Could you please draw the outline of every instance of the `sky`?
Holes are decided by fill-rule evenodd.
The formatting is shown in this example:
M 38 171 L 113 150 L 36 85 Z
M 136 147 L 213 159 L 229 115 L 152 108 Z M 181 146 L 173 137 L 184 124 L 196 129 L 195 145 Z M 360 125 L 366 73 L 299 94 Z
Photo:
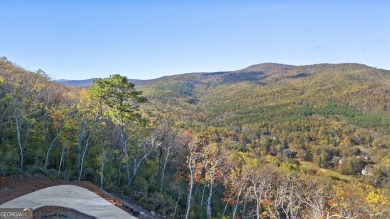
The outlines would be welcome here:
M 359 63 L 378 68 L 390 70 L 390 0 L 207 0 L 110 0 L 0 0 L 0 56 L 4 56 L 17 65 L 31 71 L 43 70 L 53 79 L 75 79 L 103 78 L 113 74 L 120 74 L 132 79 L 149 79 L 176 74 L 194 72 L 207 72 L 237 70 L 255 64 L 271 62 L 294 65 L 305 65 L 321 63 Z

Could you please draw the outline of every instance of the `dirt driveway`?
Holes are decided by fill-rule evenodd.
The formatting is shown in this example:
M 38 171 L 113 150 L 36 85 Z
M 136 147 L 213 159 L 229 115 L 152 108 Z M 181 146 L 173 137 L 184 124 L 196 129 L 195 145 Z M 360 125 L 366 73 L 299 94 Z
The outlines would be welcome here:
M 19 197 L 0 205 L 0 208 L 31 208 L 35 209 L 44 206 L 60 206 L 70 208 L 95 217 L 105 219 L 105 218 L 122 219 L 126 218 L 135 219 L 135 217 L 115 206 L 103 198 L 87 189 L 73 185 L 59 185 L 45 188 Z

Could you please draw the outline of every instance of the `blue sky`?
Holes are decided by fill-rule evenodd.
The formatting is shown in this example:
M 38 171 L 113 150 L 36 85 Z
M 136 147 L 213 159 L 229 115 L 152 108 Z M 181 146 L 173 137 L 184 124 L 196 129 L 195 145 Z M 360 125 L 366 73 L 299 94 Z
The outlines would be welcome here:
M 390 1 L 386 0 L 317 0 L 246 0 L 242 1 L 226 0 L 158 0 L 113 1 L 97 0 L 0 0 L 0 56 L 4 56 L 20 66 L 32 71 L 43 69 L 52 79 L 83 79 L 108 76 L 117 73 L 136 79 L 149 79 L 167 75 L 191 72 L 208 72 L 240 69 L 253 64 L 268 62 L 296 65 L 303 65 L 319 63 L 336 63 L 353 62 L 390 70 Z

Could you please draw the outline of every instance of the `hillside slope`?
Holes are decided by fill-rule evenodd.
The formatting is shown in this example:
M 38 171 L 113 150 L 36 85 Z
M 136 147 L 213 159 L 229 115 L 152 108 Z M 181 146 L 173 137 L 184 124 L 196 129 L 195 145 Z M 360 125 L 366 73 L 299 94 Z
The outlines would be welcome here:
M 368 163 L 381 177 L 375 179 L 376 183 L 381 182 L 389 186 L 390 170 L 386 156 L 389 152 L 390 130 L 390 71 L 374 68 L 359 64 L 323 64 L 303 66 L 294 66 L 268 63 L 251 66 L 241 70 L 229 72 L 186 74 L 169 77 L 148 83 L 140 87 L 153 105 L 149 109 L 157 109 L 156 113 L 162 115 L 171 114 L 179 126 L 201 131 L 216 126 L 232 140 L 231 147 L 246 151 L 253 150 L 262 155 L 270 154 L 282 158 L 285 149 L 291 150 L 299 160 L 312 162 L 321 167 L 333 169 L 344 175 L 360 175 Z M 363 155 L 369 160 L 359 160 Z M 341 164 L 340 158 L 349 162 Z
M 216 126 L 237 123 L 265 122 L 271 118 L 282 119 L 298 117 L 304 117 L 315 114 L 324 115 L 334 115 L 347 116 L 348 122 L 364 128 L 373 128 L 377 130 L 388 132 L 390 102 L 390 71 L 372 68 L 361 64 L 323 64 L 304 66 L 293 66 L 267 63 L 267 64 L 254 65 L 239 71 L 210 73 L 195 73 L 172 76 L 146 82 L 141 88 L 147 96 L 159 106 L 169 111 L 176 110 L 181 111 L 184 116 L 190 109 L 193 121 L 205 122 Z

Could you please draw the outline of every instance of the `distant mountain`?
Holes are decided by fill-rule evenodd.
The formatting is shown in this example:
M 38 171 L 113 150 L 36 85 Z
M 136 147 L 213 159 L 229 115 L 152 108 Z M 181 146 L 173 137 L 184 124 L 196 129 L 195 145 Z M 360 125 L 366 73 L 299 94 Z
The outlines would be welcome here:
M 360 127 L 378 130 L 385 130 L 390 133 L 390 71 L 353 63 L 337 64 L 321 64 L 301 66 L 295 66 L 269 63 L 249 66 L 241 70 L 234 71 L 207 73 L 189 73 L 159 78 L 145 82 L 140 88 L 154 106 L 165 112 L 174 112 L 185 124 L 189 119 L 191 124 L 221 126 L 238 124 L 269 123 L 282 127 L 290 127 L 294 124 L 299 127 L 299 122 L 303 123 L 312 115 L 317 115 L 325 118 L 329 122 L 336 121 L 341 119 L 347 123 Z
M 55 81 L 58 82 L 64 85 L 72 87 L 87 87 L 91 86 L 96 78 L 92 78 L 94 79 L 78 80 L 71 80 L 61 79 Z
M 92 85 L 94 80 L 98 79 L 96 78 L 91 78 L 93 79 L 77 80 L 69 80 L 63 79 L 55 80 L 55 81 L 60 83 L 66 86 L 75 87 L 88 87 Z M 134 79 L 130 79 L 128 80 L 132 82 L 135 84 L 140 85 L 138 84 L 142 84 L 146 81 L 142 80 Z
M 272 124 L 278 124 L 282 127 L 291 126 L 290 120 L 294 118 L 294 122 L 306 120 L 307 116 L 314 115 L 324 116 L 330 121 L 343 119 L 347 123 L 370 129 L 390 131 L 390 71 L 353 63 L 335 64 L 321 64 L 297 66 L 269 63 L 250 66 L 236 71 L 215 72 L 209 73 L 189 73 L 163 77 L 151 80 L 130 80 L 136 83 L 153 105 L 163 113 L 173 112 L 185 123 L 190 120 L 192 124 L 204 124 L 218 126 L 252 123 L 267 123 L 272 120 Z M 93 79 L 80 81 L 58 81 L 69 86 L 88 86 L 92 84 Z
M 282 72 L 293 66 L 280 64 L 270 63 L 263 64 L 253 65 L 243 69 L 234 71 L 216 72 L 211 72 L 189 73 L 179 74 L 171 76 L 164 76 L 159 78 L 148 80 L 130 79 L 128 80 L 138 85 L 158 83 L 161 82 L 175 80 L 180 80 L 191 77 L 197 77 L 201 76 L 200 80 L 205 79 L 213 79 L 217 80 L 222 83 L 229 83 L 243 81 L 255 81 L 264 77 L 265 72 L 273 73 Z M 55 81 L 64 85 L 74 87 L 86 87 L 91 86 L 96 78 L 80 80 L 74 80 L 60 79 Z

